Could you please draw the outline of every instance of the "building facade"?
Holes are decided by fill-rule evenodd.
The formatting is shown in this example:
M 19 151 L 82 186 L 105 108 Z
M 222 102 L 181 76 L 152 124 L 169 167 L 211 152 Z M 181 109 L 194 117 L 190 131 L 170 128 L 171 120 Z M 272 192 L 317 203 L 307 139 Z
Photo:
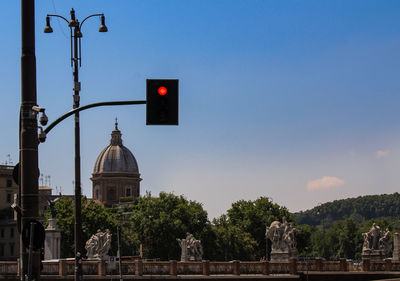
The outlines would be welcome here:
M 14 260 L 18 258 L 19 254 L 19 237 L 17 227 L 17 223 L 14 217 L 14 213 L 11 207 L 14 201 L 14 196 L 18 195 L 18 185 L 14 181 L 12 175 L 14 166 L 0 165 L 0 260 Z
M 121 198 L 134 200 L 140 195 L 140 182 L 141 180 L 137 162 L 131 151 L 123 145 L 121 132 L 118 128 L 118 124 L 116 121 L 115 128 L 111 134 L 111 139 L 110 144 L 101 151 L 95 163 L 91 180 L 93 184 L 92 193 L 92 198 L 99 201 L 106 206 L 111 206 L 120 203 Z

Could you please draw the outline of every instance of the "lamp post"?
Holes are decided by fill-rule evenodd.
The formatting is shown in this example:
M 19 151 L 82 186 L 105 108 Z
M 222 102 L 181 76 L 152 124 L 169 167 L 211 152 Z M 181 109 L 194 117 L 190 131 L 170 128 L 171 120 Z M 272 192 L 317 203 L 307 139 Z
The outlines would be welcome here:
M 23 244 L 22 227 L 32 219 L 37 219 L 39 210 L 38 191 L 38 137 L 37 114 L 33 109 L 37 104 L 36 81 L 35 31 L 35 8 L 34 1 L 28 0 L 21 0 L 21 94 L 21 101 L 19 125 L 20 191 L 20 198 L 18 199 L 20 207 L 21 217 L 19 228 L 21 230 L 20 235 L 20 276 L 21 280 L 40 280 L 40 257 L 39 252 L 35 251 L 29 260 L 27 248 Z
M 79 81 L 79 68 L 81 65 L 81 42 L 82 34 L 81 29 L 84 22 L 88 19 L 96 16 L 101 18 L 101 24 L 99 28 L 99 32 L 107 32 L 108 30 L 105 24 L 105 18 L 104 14 L 95 14 L 88 16 L 80 23 L 76 18 L 74 9 L 71 9 L 70 14 L 71 18 L 68 20 L 62 16 L 51 14 L 46 15 L 46 25 L 44 29 L 44 33 L 52 33 L 53 29 L 50 25 L 50 17 L 57 17 L 62 19 L 67 23 L 70 28 L 71 56 L 71 66 L 73 69 L 74 90 L 73 101 L 73 109 L 79 108 L 80 102 L 80 98 L 79 93 L 81 88 L 81 84 Z M 75 255 L 75 280 L 83 280 L 81 259 L 82 257 L 82 243 L 81 235 L 82 231 L 81 218 L 81 174 L 80 151 L 80 135 L 79 112 L 78 110 L 75 114 L 75 197 L 75 223 L 74 227 Z
M 267 237 L 267 233 L 265 234 L 266 238 L 266 253 L 265 257 L 266 261 L 269 261 L 270 260 L 269 251 L 269 238 Z M 268 217 L 269 215 L 272 211 L 272 207 L 270 207 L 267 209 L 266 220 L 266 227 L 268 227 Z M 272 200 L 271 201 L 272 203 Z

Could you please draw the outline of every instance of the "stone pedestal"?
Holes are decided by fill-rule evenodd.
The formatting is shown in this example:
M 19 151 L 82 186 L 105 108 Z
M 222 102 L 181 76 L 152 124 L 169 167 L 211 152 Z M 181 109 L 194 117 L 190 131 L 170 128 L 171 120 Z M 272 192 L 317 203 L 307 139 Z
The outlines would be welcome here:
M 271 255 L 271 261 L 289 261 L 289 253 L 287 252 L 273 252 L 272 250 Z
M 399 261 L 400 259 L 400 234 L 396 232 L 394 235 L 393 246 L 393 261 Z
M 290 258 L 296 259 L 298 258 L 298 254 L 297 249 L 295 249 L 291 251 L 276 251 L 272 250 L 271 253 L 271 261 L 278 261 L 285 262 L 289 261 Z
M 60 258 L 60 250 L 61 232 L 57 227 L 55 218 L 52 218 L 48 220 L 48 226 L 45 231 L 45 260 L 58 259 Z
M 365 250 L 367 251 L 363 251 L 362 256 L 362 260 L 368 259 L 371 261 L 383 261 L 386 257 L 386 256 L 383 250 Z

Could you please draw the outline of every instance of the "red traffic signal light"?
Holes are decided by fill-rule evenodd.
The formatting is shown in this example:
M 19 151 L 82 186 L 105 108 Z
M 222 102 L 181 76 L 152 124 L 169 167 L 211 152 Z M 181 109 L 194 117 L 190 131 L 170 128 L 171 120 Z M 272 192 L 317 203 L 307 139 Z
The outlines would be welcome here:
M 146 125 L 178 125 L 178 87 L 179 79 L 147 79 L 146 84 Z
M 167 94 L 167 88 L 163 86 L 162 86 L 158 88 L 158 93 L 163 96 Z

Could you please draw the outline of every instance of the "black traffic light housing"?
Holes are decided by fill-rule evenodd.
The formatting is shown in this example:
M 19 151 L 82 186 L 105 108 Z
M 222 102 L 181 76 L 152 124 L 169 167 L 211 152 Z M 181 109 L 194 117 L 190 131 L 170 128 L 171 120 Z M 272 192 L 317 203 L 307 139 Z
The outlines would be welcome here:
M 146 125 L 178 125 L 178 115 L 179 79 L 146 79 Z

